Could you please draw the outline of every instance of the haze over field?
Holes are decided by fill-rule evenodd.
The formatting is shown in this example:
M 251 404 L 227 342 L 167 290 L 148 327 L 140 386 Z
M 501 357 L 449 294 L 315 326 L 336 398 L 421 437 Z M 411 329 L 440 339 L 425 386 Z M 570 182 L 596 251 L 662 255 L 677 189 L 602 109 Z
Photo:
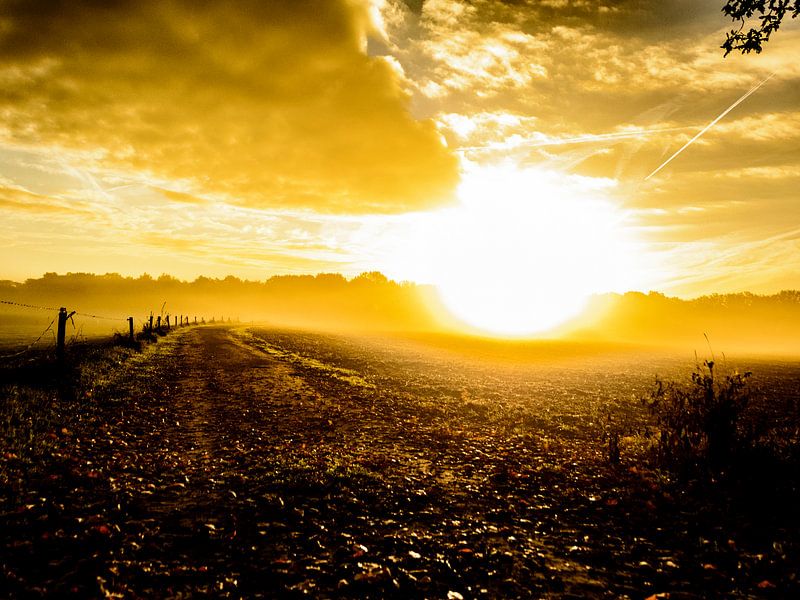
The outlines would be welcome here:
M 746 291 L 765 295 L 800 287 L 799 155 L 800 35 L 796 21 L 787 18 L 764 54 L 722 56 L 721 44 L 732 25 L 717 0 L 596 3 L 435 0 L 393 0 L 206 3 L 168 2 L 0 2 L 0 231 L 4 258 L 0 277 L 20 281 L 48 272 L 159 273 L 190 280 L 200 276 L 258 279 L 284 274 L 381 272 L 395 280 L 435 286 L 438 299 L 455 318 L 488 333 L 517 335 L 545 331 L 581 313 L 590 294 L 653 290 L 682 297 Z
M 119 275 L 51 274 L 19 284 L 0 282 L 0 297 L 19 305 L 0 304 L 0 340 L 29 343 L 53 318 L 54 311 L 32 310 L 18 304 L 51 307 L 67 306 L 78 312 L 72 334 L 107 336 L 113 330 L 126 332 L 125 317 L 133 316 L 138 331 L 150 315 L 175 318 L 255 321 L 281 327 L 349 334 L 424 336 L 425 343 L 465 350 L 477 348 L 513 360 L 544 357 L 554 347 L 533 341 L 529 347 L 519 343 L 532 336 L 512 336 L 508 343 L 490 344 L 485 332 L 453 317 L 430 286 L 393 282 L 375 271 L 348 280 L 338 273 L 313 276 L 278 276 L 265 281 L 199 278 L 190 283 L 166 276 L 126 278 Z M 741 354 L 800 355 L 797 340 L 800 336 L 800 292 L 785 291 L 768 297 L 749 294 L 711 295 L 688 301 L 655 293 L 604 294 L 590 297 L 583 314 L 537 336 L 538 340 L 562 338 L 566 344 L 555 353 L 583 355 L 594 345 L 636 344 L 644 351 L 678 350 L 684 355 L 697 350 L 702 356 L 711 351 Z

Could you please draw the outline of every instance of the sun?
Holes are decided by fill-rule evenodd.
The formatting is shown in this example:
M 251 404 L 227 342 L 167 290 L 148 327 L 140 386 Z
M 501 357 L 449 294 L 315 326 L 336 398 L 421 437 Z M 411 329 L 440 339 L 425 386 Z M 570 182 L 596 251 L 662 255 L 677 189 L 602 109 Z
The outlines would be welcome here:
M 471 327 L 487 333 L 504 336 L 524 336 L 547 331 L 581 313 L 590 295 L 631 285 L 633 251 L 623 213 L 610 198 L 613 180 L 575 176 L 540 168 L 521 168 L 515 165 L 472 167 L 464 173 L 458 192 L 459 205 L 439 212 L 427 243 L 428 271 L 442 302 L 453 315 Z

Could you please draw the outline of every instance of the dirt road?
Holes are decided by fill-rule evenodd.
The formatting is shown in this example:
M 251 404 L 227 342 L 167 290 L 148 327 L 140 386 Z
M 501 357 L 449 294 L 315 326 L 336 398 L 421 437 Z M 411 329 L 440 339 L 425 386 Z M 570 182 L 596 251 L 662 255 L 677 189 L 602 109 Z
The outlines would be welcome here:
M 226 597 L 344 596 L 349 597 L 643 597 L 655 592 L 682 590 L 686 594 L 712 589 L 727 593 L 743 584 L 729 576 L 746 557 L 726 544 L 730 534 L 703 530 L 690 506 L 656 489 L 634 471 L 605 465 L 601 442 L 512 426 L 508 418 L 463 399 L 428 401 L 402 387 L 378 387 L 362 374 L 280 347 L 243 329 L 200 327 L 175 333 L 123 366 L 116 375 L 87 392 L 87 410 L 72 430 L 61 432 L 61 449 L 48 472 L 15 487 L 1 517 L 3 578 L 11 596 L 70 594 L 82 597 L 175 597 L 204 594 Z

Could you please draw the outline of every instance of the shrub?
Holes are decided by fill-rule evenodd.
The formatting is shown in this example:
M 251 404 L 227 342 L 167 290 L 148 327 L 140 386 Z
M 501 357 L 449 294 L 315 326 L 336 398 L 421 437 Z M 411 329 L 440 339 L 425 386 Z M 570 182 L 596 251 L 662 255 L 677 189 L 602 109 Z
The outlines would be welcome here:
M 747 381 L 751 374 L 734 372 L 721 377 L 715 373 L 715 362 L 706 361 L 692 373 L 690 385 L 683 386 L 657 378 L 655 388 L 648 397 L 641 399 L 654 419 L 658 428 L 655 449 L 660 462 L 684 475 L 696 474 L 700 470 L 718 474 L 730 467 L 737 454 L 752 442 L 748 433 L 742 425 L 743 416 L 750 400 L 750 392 Z

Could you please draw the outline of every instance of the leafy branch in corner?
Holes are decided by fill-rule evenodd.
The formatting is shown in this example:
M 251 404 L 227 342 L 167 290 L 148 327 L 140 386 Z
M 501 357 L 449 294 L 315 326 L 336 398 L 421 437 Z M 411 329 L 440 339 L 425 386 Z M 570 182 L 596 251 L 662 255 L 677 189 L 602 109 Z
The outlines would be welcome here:
M 721 48 L 725 50 L 725 56 L 734 51 L 740 51 L 743 55 L 754 51 L 759 54 L 762 50 L 764 43 L 768 42 L 772 34 L 778 30 L 786 15 L 796 18 L 800 12 L 800 0 L 728 0 L 722 9 L 723 13 L 739 24 L 739 28 L 730 31 Z M 758 21 L 756 27 L 750 26 L 746 32 L 746 27 L 751 20 Z

